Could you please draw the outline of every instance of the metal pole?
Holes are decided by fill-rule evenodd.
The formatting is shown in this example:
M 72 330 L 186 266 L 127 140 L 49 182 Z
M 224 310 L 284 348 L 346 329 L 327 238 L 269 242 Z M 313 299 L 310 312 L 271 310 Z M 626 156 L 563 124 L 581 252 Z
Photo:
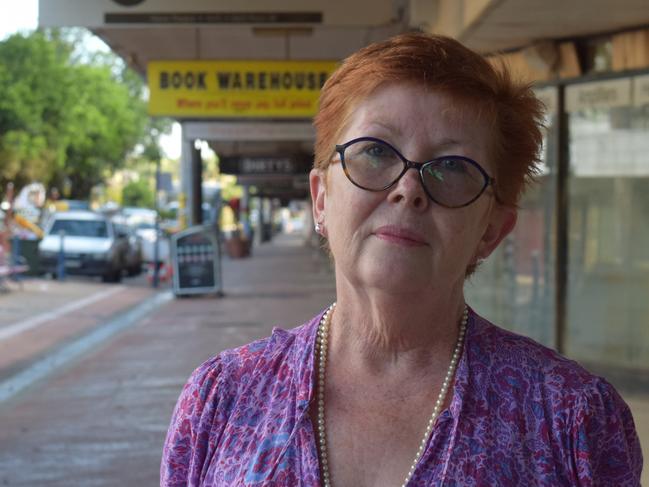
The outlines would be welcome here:
M 202 179 L 203 163 L 200 148 L 194 147 L 191 154 L 191 169 L 192 199 L 190 203 L 191 213 L 191 225 L 199 225 L 203 223 L 202 212 Z
M 21 242 L 19 236 L 15 235 L 12 239 L 11 254 L 11 264 L 14 266 L 18 266 L 19 264 L 21 250 L 20 245 L 21 247 Z
M 159 274 L 160 270 L 159 265 L 159 223 L 160 219 L 159 214 L 159 196 L 161 172 L 160 159 L 156 159 L 156 164 L 155 197 L 154 196 L 155 213 L 156 211 L 154 228 L 155 233 L 154 248 L 152 288 L 157 288 L 159 285 Z
M 216 230 L 216 247 L 217 253 L 216 257 L 218 260 L 218 284 L 219 290 L 216 295 L 219 297 L 224 297 L 223 285 L 222 266 L 222 256 L 221 241 L 222 243 L 219 224 L 218 226 L 218 222 L 215 226 Z
M 65 232 L 66 231 L 62 230 L 59 232 L 60 240 L 59 253 L 58 257 L 57 274 L 57 278 L 61 281 L 65 280 L 65 259 L 64 246 Z
M 557 174 L 556 203 L 556 257 L 555 280 L 555 347 L 558 352 L 564 354 L 566 350 L 566 326 L 568 279 L 568 246 L 569 242 L 568 235 L 569 211 L 568 203 L 569 195 L 569 142 L 568 115 L 565 111 L 565 85 L 558 85 L 557 109 L 558 125 L 556 151 Z
M 194 141 L 186 138 L 186 132 L 185 123 L 181 123 L 182 128 L 181 161 L 181 187 L 182 191 L 179 197 L 180 206 L 178 215 L 180 228 L 183 229 L 193 225 L 191 206 L 193 200 L 192 169 L 192 155 L 194 148 Z
M 6 201 L 8 205 L 5 212 L 4 223 L 4 231 L 0 233 L 0 245 L 5 253 L 5 255 L 11 255 L 11 234 L 13 211 L 14 185 L 10 181 L 6 187 Z
M 12 240 L 12 244 L 11 248 L 12 252 L 12 260 L 11 264 L 16 267 L 18 267 L 20 263 L 21 251 L 21 241 L 19 236 L 15 235 Z M 21 273 L 19 272 L 15 272 L 12 277 L 14 281 L 19 282 L 22 280 Z

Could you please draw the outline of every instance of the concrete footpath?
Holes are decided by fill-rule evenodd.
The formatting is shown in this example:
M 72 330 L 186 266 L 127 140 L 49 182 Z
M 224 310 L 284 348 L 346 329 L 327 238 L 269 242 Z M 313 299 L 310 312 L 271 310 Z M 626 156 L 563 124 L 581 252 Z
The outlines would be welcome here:
M 300 237 L 281 235 L 269 244 L 255 248 L 252 258 L 237 260 L 223 259 L 224 297 L 170 298 L 166 288 L 154 295 L 135 289 L 121 292 L 156 306 L 134 320 L 132 325 L 123 325 L 117 332 L 9 399 L 0 402 L 0 486 L 104 487 L 113 486 L 137 487 L 157 485 L 161 448 L 173 407 L 182 386 L 193 369 L 203 361 L 224 349 L 234 347 L 269 334 L 273 326 L 288 328 L 301 324 L 330 303 L 334 297 L 334 283 L 329 263 L 321 253 L 303 245 Z M 649 397 L 625 396 L 632 408 L 644 444 L 649 444 Z M 649 486 L 649 475 L 645 471 L 644 483 Z

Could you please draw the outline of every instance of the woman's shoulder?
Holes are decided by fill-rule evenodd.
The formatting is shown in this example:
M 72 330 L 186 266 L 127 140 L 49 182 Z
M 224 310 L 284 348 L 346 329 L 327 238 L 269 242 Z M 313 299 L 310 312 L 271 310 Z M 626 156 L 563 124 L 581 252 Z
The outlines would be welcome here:
M 554 458 L 567 458 L 562 476 L 590 484 L 593 479 L 605 480 L 601 485 L 637 485 L 642 465 L 642 455 L 630 409 L 612 385 L 603 378 L 589 372 L 584 367 L 531 339 L 502 329 L 473 313 L 466 343 L 465 383 L 471 398 L 467 403 L 475 417 L 490 422 L 491 427 L 501 427 L 505 432 L 502 436 L 510 439 L 523 431 L 541 459 Z M 526 457 L 521 464 L 529 463 Z
M 212 455 L 227 428 L 231 427 L 228 446 L 223 446 L 226 457 L 243 443 L 256 440 L 255 431 L 250 425 L 259 423 L 265 417 L 284 414 L 288 418 L 295 408 L 291 408 L 291 399 L 300 400 L 308 396 L 309 361 L 304 358 L 312 353 L 318 317 L 294 329 L 286 330 L 275 328 L 270 336 L 236 348 L 226 350 L 204 362 L 195 370 L 186 383 L 176 404 L 165 443 L 161 468 L 161 484 L 170 485 L 180 479 L 184 482 L 191 478 L 190 485 L 199 485 L 198 479 L 205 473 L 204 465 L 212 461 Z M 288 387 L 297 383 L 299 387 Z
M 522 386 L 526 388 L 543 389 L 547 392 L 563 395 L 570 393 L 578 395 L 603 395 L 617 394 L 606 380 L 590 372 L 575 361 L 563 356 L 552 349 L 539 343 L 532 339 L 501 328 L 474 313 L 473 320 L 467 345 L 472 364 L 478 367 L 483 366 L 488 368 L 493 376 L 506 385 L 517 388 Z
M 207 360 L 197 367 L 191 375 L 185 387 L 197 387 L 199 390 L 198 397 L 206 398 L 209 394 L 210 390 L 218 388 L 220 396 L 239 393 L 253 378 L 257 382 L 266 377 L 273 377 L 276 372 L 276 364 L 280 362 L 292 362 L 295 355 L 300 356 L 307 352 L 317 326 L 318 316 L 301 325 L 292 329 L 274 328 L 269 336 L 254 341 L 238 347 L 225 350 Z

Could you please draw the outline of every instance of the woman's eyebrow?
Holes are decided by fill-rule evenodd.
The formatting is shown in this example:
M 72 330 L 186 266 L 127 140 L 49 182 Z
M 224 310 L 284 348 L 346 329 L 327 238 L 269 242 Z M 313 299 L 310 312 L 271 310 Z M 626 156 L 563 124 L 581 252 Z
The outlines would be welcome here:
M 430 140 L 430 149 L 435 152 L 443 152 L 452 149 L 454 149 L 462 145 L 462 141 L 456 138 L 448 136 L 449 137 L 443 137 L 438 140 Z M 388 121 L 380 120 L 372 120 L 367 126 L 368 130 L 374 127 L 378 127 L 387 131 L 391 134 L 398 136 L 404 135 L 404 133 L 398 126 L 393 124 Z
M 372 126 L 377 126 L 388 131 L 397 135 L 401 135 L 403 133 L 402 132 L 399 128 L 399 127 L 392 124 L 390 122 L 378 120 L 373 120 L 369 123 L 368 128 L 374 127 Z
M 444 150 L 462 145 L 462 143 L 460 140 L 449 137 L 448 138 L 444 138 L 439 141 L 434 142 L 433 146 L 435 150 Z

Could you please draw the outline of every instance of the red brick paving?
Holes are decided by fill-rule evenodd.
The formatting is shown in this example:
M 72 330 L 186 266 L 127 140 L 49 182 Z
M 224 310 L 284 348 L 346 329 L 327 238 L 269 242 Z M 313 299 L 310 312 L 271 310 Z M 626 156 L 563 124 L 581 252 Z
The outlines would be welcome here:
M 153 290 L 149 288 L 124 287 L 116 293 L 86 306 L 45 322 L 31 329 L 0 341 L 0 380 L 15 372 L 67 340 L 72 339 L 94 328 L 119 313 L 134 306 L 141 301 L 152 295 Z M 92 289 L 92 293 L 96 293 L 97 289 Z M 23 300 L 27 296 L 20 296 Z

